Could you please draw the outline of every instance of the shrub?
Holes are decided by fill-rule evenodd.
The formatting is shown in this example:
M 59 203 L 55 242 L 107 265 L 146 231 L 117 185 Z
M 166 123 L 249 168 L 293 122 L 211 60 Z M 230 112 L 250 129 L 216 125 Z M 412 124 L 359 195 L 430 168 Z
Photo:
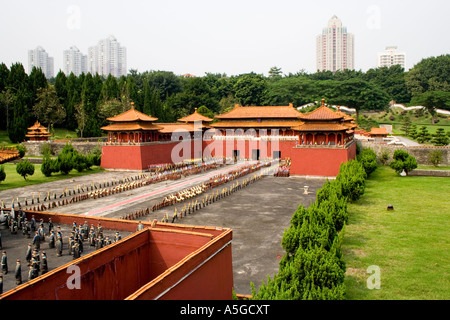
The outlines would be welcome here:
M 58 155 L 58 160 L 57 158 L 59 169 L 64 175 L 67 175 L 74 167 L 74 155 L 76 152 L 71 144 L 66 144 L 59 154 Z
M 26 159 L 24 160 L 23 160 L 16 165 L 16 172 L 20 175 L 26 180 L 28 180 L 26 178 L 29 174 L 30 176 L 34 174 L 35 168 L 33 164 L 31 163 Z
M 386 165 L 388 163 L 390 155 L 389 157 L 389 151 L 385 149 L 383 149 L 379 155 L 378 157 L 378 161 L 383 165 Z
M 428 156 L 428 160 L 432 163 L 434 167 L 437 167 L 443 160 L 443 152 L 440 150 L 433 150 L 429 152 Z
M 17 149 L 19 153 L 19 157 L 22 158 L 25 156 L 26 152 L 26 147 L 24 145 L 20 144 L 16 146 L 16 150 Z
M 376 156 L 376 154 L 372 149 L 368 148 L 364 148 L 357 156 L 357 160 L 361 163 L 368 177 L 377 167 Z
M 447 134 L 446 136 L 444 129 L 442 128 L 438 128 L 433 136 L 432 143 L 437 146 L 445 146 L 448 144 L 449 144 L 450 139 L 449 138 Z
M 43 143 L 40 149 L 40 153 L 45 157 L 47 156 L 51 156 L 52 152 L 52 148 L 49 143 Z
M 45 155 L 47 156 L 44 156 L 42 165 L 41 166 L 41 171 L 46 177 L 50 177 L 52 173 L 55 173 L 60 171 L 59 167 L 58 162 L 57 160 L 52 160 L 49 155 Z
M 6 174 L 4 168 L 4 167 L 2 164 L 0 167 L 0 183 L 6 179 Z
M 365 179 L 368 177 L 361 163 L 356 160 L 352 160 L 342 164 L 340 168 L 339 173 L 336 178 L 336 181 L 341 184 L 342 192 L 343 196 L 352 201 L 356 201 L 364 193 L 365 187 Z
M 394 152 L 393 159 L 395 160 L 390 163 L 390 167 L 396 171 L 397 173 L 401 173 L 403 170 L 407 173 L 411 171 L 416 168 L 417 168 L 417 163 L 415 157 L 412 156 L 408 154 L 409 153 L 403 150 L 399 149 Z
M 73 167 L 79 172 L 81 172 L 87 168 L 85 159 L 86 157 L 81 154 L 77 153 L 73 155 Z

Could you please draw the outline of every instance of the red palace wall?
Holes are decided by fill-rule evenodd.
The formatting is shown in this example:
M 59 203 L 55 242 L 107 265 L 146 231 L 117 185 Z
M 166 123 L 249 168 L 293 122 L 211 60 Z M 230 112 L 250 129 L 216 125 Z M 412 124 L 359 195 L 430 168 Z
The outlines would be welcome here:
M 291 175 L 329 176 L 337 176 L 341 164 L 356 158 L 356 143 L 352 143 L 346 148 L 331 148 L 309 147 L 297 147 L 292 149 L 292 158 L 290 172 Z
M 146 170 L 150 164 L 175 163 L 180 162 L 184 159 L 191 159 L 203 157 L 217 156 L 234 157 L 237 149 L 240 159 L 255 159 L 256 155 L 259 159 L 274 158 L 274 152 L 278 152 L 282 159 L 291 158 L 291 175 L 337 176 L 340 164 L 356 157 L 356 143 L 351 143 L 347 148 L 319 146 L 298 146 L 297 141 L 273 141 L 225 140 L 218 140 L 208 141 L 194 140 L 186 142 L 173 142 L 137 145 L 105 145 L 102 149 L 102 161 L 101 165 L 103 168 L 137 170 Z M 259 149 L 259 154 L 254 151 Z

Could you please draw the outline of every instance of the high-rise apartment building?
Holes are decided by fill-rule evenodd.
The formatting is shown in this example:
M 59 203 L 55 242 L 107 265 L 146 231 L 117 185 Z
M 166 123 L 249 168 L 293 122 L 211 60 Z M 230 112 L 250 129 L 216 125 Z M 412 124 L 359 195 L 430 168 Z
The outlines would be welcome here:
M 33 68 L 33 67 L 40 68 L 45 75 L 47 79 L 54 77 L 54 61 L 53 57 L 49 57 L 47 52 L 40 46 L 33 50 L 28 50 L 28 69 L 30 74 Z
M 403 68 L 405 68 L 405 56 L 406 56 L 404 52 L 398 52 L 396 46 L 388 46 L 390 47 L 386 47 L 386 51 L 378 53 L 377 66 L 378 67 L 390 67 L 394 65 L 399 65 Z
M 100 75 L 107 76 L 110 74 L 116 77 L 119 77 L 123 75 L 127 76 L 127 67 L 126 48 L 121 46 L 113 35 L 106 39 L 100 40 L 96 46 L 89 47 L 88 52 L 87 71 L 93 74 L 97 73 Z
M 354 70 L 354 35 L 347 32 L 347 28 L 342 26 L 341 20 L 334 15 L 329 21 L 327 27 L 323 29 L 322 34 L 316 36 L 316 69 L 319 71 L 333 71 L 349 69 L 350 70 Z
M 77 47 L 73 46 L 68 50 L 63 50 L 63 71 L 67 76 L 72 72 L 76 77 L 83 73 L 87 73 L 87 55 L 83 55 Z

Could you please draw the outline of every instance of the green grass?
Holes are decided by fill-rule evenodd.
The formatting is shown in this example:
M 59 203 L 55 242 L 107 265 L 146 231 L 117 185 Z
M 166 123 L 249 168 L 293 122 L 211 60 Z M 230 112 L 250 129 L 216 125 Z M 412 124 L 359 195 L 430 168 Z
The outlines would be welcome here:
M 343 250 L 347 269 L 345 281 L 348 299 L 406 300 L 446 299 L 450 298 L 450 240 L 450 211 L 448 202 L 450 191 L 450 179 L 443 177 L 401 177 L 388 167 L 379 167 L 367 181 L 365 194 L 355 203 L 349 204 L 349 221 L 344 232 Z M 369 290 L 366 285 L 369 275 L 366 271 L 370 265 L 377 265 L 381 271 L 381 288 Z M 394 206 L 394 211 L 386 211 L 389 204 Z
M 366 113 L 367 120 L 373 120 L 380 124 L 393 124 L 393 134 L 401 135 L 405 133 L 401 130 L 403 121 L 405 115 L 401 115 L 401 110 L 391 110 L 391 112 L 387 113 L 383 111 L 376 113 Z M 430 133 L 434 134 L 438 128 L 443 128 L 446 132 L 450 131 L 450 117 L 442 116 L 438 116 L 435 118 L 440 120 L 437 124 L 432 124 L 431 119 L 432 118 L 430 114 L 425 111 L 424 115 L 416 118 L 413 111 L 409 111 L 407 114 L 413 123 L 416 124 L 418 130 L 424 125 Z M 390 116 L 394 116 L 394 120 L 390 120 Z
M 73 139 L 78 138 L 76 132 L 62 128 L 56 128 L 55 127 L 53 136 L 49 139 L 54 140 L 58 140 Z M 11 146 L 15 146 L 18 144 L 13 144 L 9 138 L 8 133 L 6 130 L 0 130 L 0 145 Z
M 38 184 L 42 183 L 55 181 L 63 179 L 70 179 L 75 177 L 101 172 L 105 169 L 94 166 L 90 170 L 86 170 L 81 173 L 73 169 L 68 175 L 64 175 L 60 173 L 54 174 L 50 177 L 46 177 L 41 173 L 41 164 L 35 164 L 35 171 L 32 176 L 28 176 L 26 180 L 16 172 L 16 165 L 11 163 L 5 163 L 4 166 L 6 175 L 6 179 L 0 183 L 0 191 L 15 188 Z
M 417 169 L 435 170 L 450 170 L 450 166 L 446 166 L 440 165 L 436 167 L 435 167 L 431 165 L 418 165 Z

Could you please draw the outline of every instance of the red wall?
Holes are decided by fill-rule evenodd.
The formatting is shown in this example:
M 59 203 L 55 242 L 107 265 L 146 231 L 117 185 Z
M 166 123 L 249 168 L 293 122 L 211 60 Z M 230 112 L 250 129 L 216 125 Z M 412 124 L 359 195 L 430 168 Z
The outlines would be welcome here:
M 150 164 L 176 163 L 181 162 L 185 159 L 199 158 L 207 142 L 191 140 L 187 142 L 168 142 L 151 144 L 135 145 L 103 145 L 102 150 L 101 168 L 111 169 L 146 170 Z
M 101 167 L 108 168 L 139 170 L 145 170 L 151 164 L 180 162 L 185 159 L 199 158 L 201 153 L 203 157 L 216 156 L 234 157 L 233 150 L 239 150 L 239 159 L 252 159 L 254 149 L 258 149 L 260 159 L 273 158 L 273 151 L 281 151 L 281 158 L 291 158 L 291 175 L 337 176 L 340 164 L 356 157 L 356 144 L 352 142 L 348 148 L 339 148 L 319 146 L 297 146 L 297 141 L 283 141 L 273 142 L 244 140 L 240 141 L 233 140 L 229 141 L 216 140 L 212 141 L 192 141 L 182 144 L 178 142 L 160 143 L 148 145 L 110 146 L 103 146 Z
M 183 259 L 126 299 L 141 300 L 148 300 L 152 299 L 167 300 L 228 300 L 232 299 L 233 276 L 231 242 L 233 233 L 229 230 L 224 232 L 212 241 L 210 241 L 198 250 L 188 255 Z
M 292 158 L 290 172 L 291 175 L 331 176 L 337 176 L 341 164 L 355 158 L 356 156 L 356 143 L 352 143 L 348 148 L 331 148 L 309 147 L 297 147 L 292 149 Z

